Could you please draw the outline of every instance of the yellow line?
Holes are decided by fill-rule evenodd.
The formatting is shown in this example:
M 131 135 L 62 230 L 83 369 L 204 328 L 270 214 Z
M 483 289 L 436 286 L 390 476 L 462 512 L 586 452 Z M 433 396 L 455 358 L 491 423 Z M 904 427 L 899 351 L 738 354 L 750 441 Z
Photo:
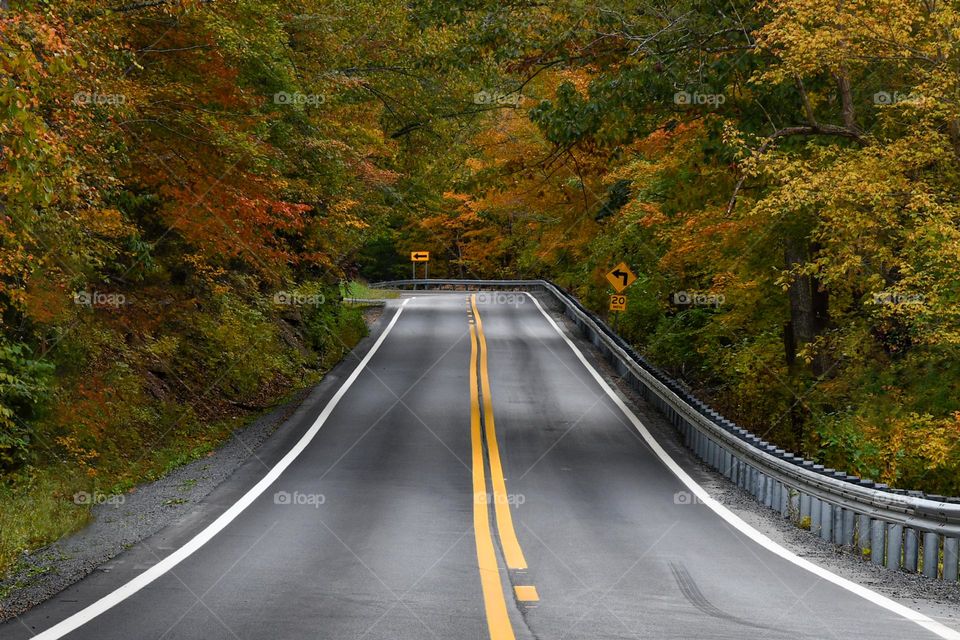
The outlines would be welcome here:
M 485 469 L 481 431 L 479 393 L 476 380 L 477 362 L 477 332 L 472 325 L 470 329 L 471 339 L 470 379 L 472 470 L 474 501 L 473 514 L 478 563 L 489 631 L 491 640 L 514 640 L 515 636 L 509 618 L 491 533 L 486 495 Z
M 527 602 L 537 602 L 540 598 L 535 586 L 529 585 L 518 585 L 514 587 L 517 600 Z
M 511 569 L 527 569 L 527 564 L 514 529 L 496 435 L 494 415 L 488 370 L 488 352 L 481 318 L 476 303 L 476 296 L 472 295 L 471 300 L 480 347 L 480 374 L 482 389 L 486 437 L 491 473 L 491 479 L 494 491 L 494 504 L 498 531 L 507 566 Z

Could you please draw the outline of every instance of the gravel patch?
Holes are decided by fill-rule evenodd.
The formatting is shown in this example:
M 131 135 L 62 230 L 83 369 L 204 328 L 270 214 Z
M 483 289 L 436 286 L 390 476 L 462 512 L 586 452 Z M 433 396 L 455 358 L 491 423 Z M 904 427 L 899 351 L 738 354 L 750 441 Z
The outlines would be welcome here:
M 618 392 L 621 397 L 673 458 L 713 497 L 759 531 L 790 551 L 840 576 L 869 588 L 920 612 L 960 632 L 960 584 L 928 579 L 921 575 L 889 570 L 862 560 L 855 551 L 837 546 L 794 526 L 791 522 L 757 502 L 753 497 L 701 462 L 683 445 L 675 428 L 651 405 L 626 383 L 593 345 L 580 337 L 575 324 L 557 310 L 551 296 L 544 294 L 535 294 L 544 307 L 575 341 L 591 363 Z

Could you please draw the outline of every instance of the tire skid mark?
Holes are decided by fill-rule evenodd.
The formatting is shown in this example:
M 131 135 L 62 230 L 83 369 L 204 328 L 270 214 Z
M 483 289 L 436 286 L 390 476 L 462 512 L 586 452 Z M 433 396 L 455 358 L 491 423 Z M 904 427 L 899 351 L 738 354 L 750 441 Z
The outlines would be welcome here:
M 685 566 L 682 562 L 670 562 L 670 567 L 677 585 L 684 596 L 692 605 L 706 615 L 736 623 L 745 626 L 771 631 L 776 629 L 729 614 L 718 608 L 706 598 Z

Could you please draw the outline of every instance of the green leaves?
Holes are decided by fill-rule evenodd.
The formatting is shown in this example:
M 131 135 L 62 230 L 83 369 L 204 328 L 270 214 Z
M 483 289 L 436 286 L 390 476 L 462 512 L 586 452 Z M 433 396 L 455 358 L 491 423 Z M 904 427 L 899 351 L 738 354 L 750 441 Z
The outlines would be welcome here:
M 8 472 L 30 461 L 33 435 L 29 423 L 43 407 L 50 394 L 49 383 L 53 368 L 51 364 L 33 359 L 26 345 L 0 340 L 0 471 Z

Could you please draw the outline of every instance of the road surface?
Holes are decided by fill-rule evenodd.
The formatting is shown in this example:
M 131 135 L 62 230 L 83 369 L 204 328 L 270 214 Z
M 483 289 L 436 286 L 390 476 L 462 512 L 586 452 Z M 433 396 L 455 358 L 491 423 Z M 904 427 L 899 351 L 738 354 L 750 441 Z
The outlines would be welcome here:
M 926 619 L 910 620 L 879 595 L 863 597 L 777 553 L 694 497 L 572 347 L 530 297 L 520 294 L 416 294 L 390 303 L 373 334 L 350 359 L 340 365 L 281 430 L 186 519 L 135 546 L 95 573 L 0 629 L 1 638 L 192 639 L 562 639 L 923 638 L 956 637 Z

